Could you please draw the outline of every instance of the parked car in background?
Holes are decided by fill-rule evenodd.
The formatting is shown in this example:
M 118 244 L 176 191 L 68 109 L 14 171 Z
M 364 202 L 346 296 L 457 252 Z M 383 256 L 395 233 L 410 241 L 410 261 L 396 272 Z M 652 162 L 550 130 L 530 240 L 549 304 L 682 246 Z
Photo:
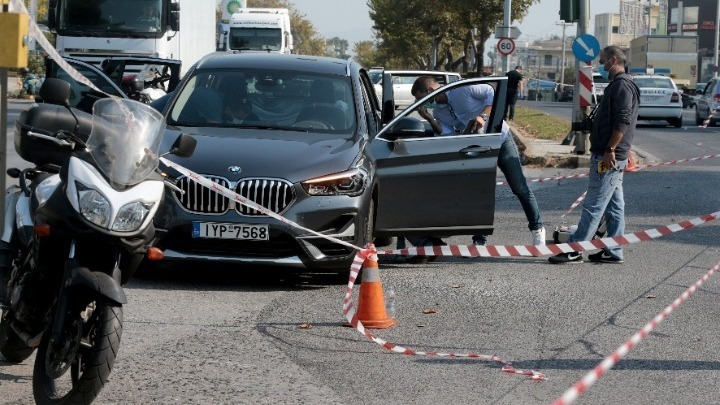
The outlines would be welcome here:
M 168 193 L 155 218 L 157 246 L 163 250 L 165 259 L 274 265 L 346 272 L 355 254 L 352 248 L 309 233 L 308 229 L 361 247 L 376 237 L 403 235 L 465 235 L 493 232 L 496 172 L 504 106 L 496 96 L 486 133 L 436 137 L 429 125 L 416 118 L 417 108 L 441 92 L 476 83 L 488 83 L 499 92 L 506 91 L 507 77 L 495 77 L 453 81 L 393 117 L 393 102 L 386 103 L 392 114 L 382 111 L 369 74 L 356 61 L 301 55 L 260 53 L 218 54 L 208 55 L 187 73 L 163 110 L 168 125 L 164 142 L 176 138 L 179 133 L 191 134 L 198 142 L 192 158 L 168 157 L 173 161 L 306 228 L 301 230 L 236 202 L 181 175 L 176 184 L 180 191 Z
M 682 102 L 680 93 L 672 79 L 668 76 L 656 75 L 634 75 L 633 79 L 640 90 L 640 102 L 638 119 L 643 120 L 666 120 L 672 125 L 677 128 L 682 127 Z
M 405 70 L 385 70 L 379 71 L 378 68 L 373 68 L 371 73 L 376 78 L 377 82 L 373 81 L 377 95 L 382 99 L 382 81 L 383 73 L 388 73 L 392 75 L 393 90 L 395 103 L 396 108 L 409 106 L 415 102 L 415 99 L 411 93 L 411 89 L 413 84 L 418 77 L 426 75 L 432 76 L 442 85 L 454 82 L 462 79 L 460 73 L 439 71 Z
M 696 103 L 697 97 L 697 90 L 685 87 L 680 90 L 681 92 L 682 105 L 684 109 L 687 108 L 694 108 Z
M 698 96 L 696 102 L 696 108 L 695 119 L 696 125 L 702 125 L 710 116 L 709 124 L 707 125 L 713 126 L 720 122 L 718 115 L 715 111 L 720 110 L 720 81 L 718 78 L 714 78 L 707 82 L 702 90 L 698 92 Z
M 562 85 L 558 83 L 556 86 L 554 94 L 554 101 L 572 101 L 573 97 L 574 89 L 574 85 Z
M 554 99 L 554 94 L 556 87 L 556 83 L 552 81 L 532 78 L 528 80 L 525 86 L 525 90 L 527 94 L 527 99 L 531 101 L 536 101 L 549 100 Z
M 604 91 L 610 82 L 610 80 L 602 77 L 598 72 L 593 72 L 593 95 L 595 103 L 599 103 L 604 95 Z

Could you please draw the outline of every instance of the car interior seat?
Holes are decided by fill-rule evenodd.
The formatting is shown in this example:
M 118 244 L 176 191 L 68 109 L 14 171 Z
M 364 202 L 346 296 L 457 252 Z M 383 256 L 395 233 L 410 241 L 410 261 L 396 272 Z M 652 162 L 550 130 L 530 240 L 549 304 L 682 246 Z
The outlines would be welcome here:
M 345 129 L 346 125 L 346 120 L 345 113 L 340 107 L 336 106 L 337 99 L 334 88 L 331 82 L 324 80 L 315 80 L 312 84 L 310 90 L 309 106 L 303 109 L 297 117 L 296 122 L 307 121 L 319 121 L 328 123 L 335 129 Z

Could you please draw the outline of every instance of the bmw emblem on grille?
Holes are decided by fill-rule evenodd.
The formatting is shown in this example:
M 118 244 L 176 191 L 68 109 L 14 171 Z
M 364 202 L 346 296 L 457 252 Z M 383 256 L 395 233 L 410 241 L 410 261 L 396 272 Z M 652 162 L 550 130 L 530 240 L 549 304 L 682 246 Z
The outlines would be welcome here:
M 229 172 L 234 173 L 240 173 L 242 169 L 241 168 L 240 166 L 229 166 L 228 169 Z

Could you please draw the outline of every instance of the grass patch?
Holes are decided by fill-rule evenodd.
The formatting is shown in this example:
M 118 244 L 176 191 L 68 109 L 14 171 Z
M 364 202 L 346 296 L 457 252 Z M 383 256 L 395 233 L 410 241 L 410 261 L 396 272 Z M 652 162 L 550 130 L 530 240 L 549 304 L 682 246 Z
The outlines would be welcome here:
M 516 127 L 520 128 L 533 137 L 537 139 L 561 141 L 567 134 L 571 127 L 570 121 L 533 109 L 516 105 L 513 123 Z

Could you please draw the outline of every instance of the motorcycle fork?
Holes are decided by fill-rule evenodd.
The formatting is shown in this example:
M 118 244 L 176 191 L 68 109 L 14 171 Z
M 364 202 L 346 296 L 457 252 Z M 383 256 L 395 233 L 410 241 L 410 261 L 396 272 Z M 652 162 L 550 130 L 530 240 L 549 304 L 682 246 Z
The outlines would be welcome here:
M 76 319 L 67 319 L 68 316 L 73 317 L 79 315 L 81 310 L 83 321 L 87 322 L 92 315 L 92 303 L 103 297 L 118 301 L 126 302 L 123 292 L 121 301 L 117 296 L 117 291 L 104 291 L 108 285 L 113 284 L 119 288 L 120 272 L 118 267 L 119 261 L 119 253 L 115 252 L 111 263 L 108 262 L 103 266 L 86 257 L 86 252 L 77 252 L 77 244 L 74 239 L 71 243 L 64 271 L 63 280 L 59 293 L 53 319 L 51 341 L 61 346 L 68 322 L 74 322 Z M 87 269 L 94 269 L 99 278 L 96 283 L 88 283 Z M 82 274 L 78 275 L 78 269 L 83 270 Z M 93 250 L 90 246 L 84 250 Z M 98 289 L 97 284 L 102 284 Z M 82 266 L 84 263 L 87 267 Z

